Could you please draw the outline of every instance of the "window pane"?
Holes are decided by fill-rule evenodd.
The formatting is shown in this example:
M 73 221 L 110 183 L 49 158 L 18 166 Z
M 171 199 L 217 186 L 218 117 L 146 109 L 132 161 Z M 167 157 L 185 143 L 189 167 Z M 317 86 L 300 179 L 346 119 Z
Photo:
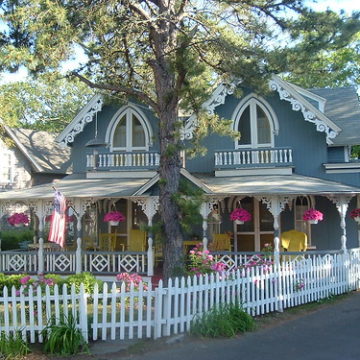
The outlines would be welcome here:
M 241 116 L 238 127 L 238 131 L 240 132 L 240 138 L 238 142 L 239 145 L 250 145 L 251 143 L 250 121 L 250 106 L 248 106 L 244 111 Z
M 270 127 L 269 121 L 263 110 L 258 106 L 256 106 L 257 114 L 257 122 L 258 140 L 258 144 L 268 144 L 271 142 Z
M 126 115 L 124 115 L 119 122 L 115 130 L 113 140 L 113 147 L 126 147 Z
M 132 146 L 135 147 L 145 147 L 145 135 L 144 130 L 140 122 L 136 116 L 134 114 L 132 117 Z

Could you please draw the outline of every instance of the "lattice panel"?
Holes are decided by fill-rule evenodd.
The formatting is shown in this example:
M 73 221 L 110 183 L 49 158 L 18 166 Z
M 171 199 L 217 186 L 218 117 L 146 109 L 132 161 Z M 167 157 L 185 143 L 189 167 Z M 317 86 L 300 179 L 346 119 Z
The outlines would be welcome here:
M 10 257 L 9 261 L 9 265 L 10 269 L 17 271 L 24 271 L 25 269 L 26 262 L 25 258 L 17 254 L 15 255 Z
M 61 254 L 60 256 L 56 257 L 54 263 L 55 269 L 62 271 L 70 271 L 71 269 L 71 261 L 67 255 Z
M 125 255 L 120 261 L 120 266 L 127 272 L 132 272 L 137 270 L 137 268 L 138 262 L 136 258 L 130 255 Z
M 217 261 L 224 263 L 227 265 L 226 271 L 236 270 L 236 265 L 235 261 L 231 257 L 227 255 L 224 255 L 220 257 L 217 257 Z
M 95 256 L 94 256 L 91 261 L 91 267 L 95 269 L 97 272 L 101 272 L 104 271 L 105 268 L 109 266 L 109 259 L 106 257 L 100 254 Z

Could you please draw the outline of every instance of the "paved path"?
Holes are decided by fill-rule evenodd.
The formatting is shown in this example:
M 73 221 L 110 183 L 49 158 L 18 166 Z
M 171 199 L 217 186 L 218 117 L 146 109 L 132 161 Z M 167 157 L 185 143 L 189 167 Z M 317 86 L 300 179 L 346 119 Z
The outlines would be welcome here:
M 356 292 L 344 299 L 333 304 L 323 307 L 316 311 L 270 327 L 232 339 L 186 341 L 182 343 L 172 345 L 160 350 L 149 352 L 142 355 L 134 355 L 123 357 L 117 357 L 113 355 L 107 358 L 113 359 L 152 360 L 235 360 L 239 359 L 256 360 L 360 360 L 360 292 Z

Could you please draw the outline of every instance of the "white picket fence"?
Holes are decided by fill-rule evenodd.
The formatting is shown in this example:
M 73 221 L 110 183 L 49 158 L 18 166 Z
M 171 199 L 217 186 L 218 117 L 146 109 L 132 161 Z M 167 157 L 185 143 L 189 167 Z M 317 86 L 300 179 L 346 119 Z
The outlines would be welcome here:
M 346 254 L 329 254 L 296 261 L 283 261 L 280 266 L 264 267 L 260 266 L 244 268 L 225 274 L 214 274 L 170 280 L 167 287 L 163 287 L 162 281 L 156 289 L 143 283 L 135 290 L 133 283 L 128 290 L 123 283 L 119 289 L 114 282 L 110 287 L 106 282 L 101 290 L 96 286 L 93 294 L 86 294 L 82 285 L 78 293 L 73 286 L 71 289 L 54 287 L 53 292 L 48 286 L 44 294 L 39 287 L 35 292 L 30 288 L 28 293 L 23 290 L 18 294 L 14 288 L 9 292 L 5 287 L 0 298 L 0 330 L 8 334 L 15 331 L 21 331 L 23 337 L 33 343 L 43 341 L 42 330 L 53 317 L 58 323 L 62 313 L 67 317 L 70 311 L 76 318 L 78 325 L 86 339 L 101 340 L 111 339 L 156 338 L 189 331 L 193 320 L 219 304 L 241 303 L 244 309 L 253 316 L 259 315 L 311 302 L 360 288 L 360 249 L 354 249 Z

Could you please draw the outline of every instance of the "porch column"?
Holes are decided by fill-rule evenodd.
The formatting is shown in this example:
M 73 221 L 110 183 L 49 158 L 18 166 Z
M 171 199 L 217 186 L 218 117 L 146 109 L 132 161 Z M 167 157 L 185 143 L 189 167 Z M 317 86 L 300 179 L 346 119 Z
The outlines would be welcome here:
M 274 260 L 275 266 L 280 267 L 280 260 L 279 256 L 280 248 L 280 214 L 284 209 L 286 205 L 292 199 L 288 196 L 283 196 L 275 195 L 273 196 L 265 196 L 260 198 L 261 201 L 266 204 L 267 208 L 273 216 L 274 222 L 273 220 L 274 236 Z
M 147 276 L 154 276 L 154 256 L 153 239 L 153 235 L 151 231 L 151 228 L 153 224 L 153 218 L 158 210 L 159 204 L 159 196 L 150 196 L 145 198 L 135 200 L 138 205 L 141 206 L 142 210 L 146 216 L 148 220 L 148 225 L 149 229 L 148 236 L 148 248 L 147 253 L 148 263 Z
M 340 226 L 342 231 L 341 240 L 341 250 L 344 252 L 348 251 L 347 250 L 346 241 L 347 243 L 346 228 L 346 221 L 345 219 L 348 208 L 349 203 L 353 195 L 333 195 L 327 197 L 335 204 L 340 216 Z
M 77 222 L 77 245 L 75 258 L 76 258 L 75 268 L 76 274 L 80 274 L 82 271 L 82 238 L 81 240 L 82 232 L 82 218 L 86 210 L 86 208 L 89 202 L 88 200 L 76 199 L 74 199 L 72 205 L 75 211 L 74 215 L 76 216 Z
M 42 200 L 37 200 L 36 205 L 35 211 L 37 215 L 39 220 L 39 224 L 38 229 L 39 237 L 38 244 L 39 242 L 38 255 L 38 274 L 44 274 L 44 238 L 43 240 L 44 232 L 44 224 L 45 216 L 44 205 Z
M 213 206 L 215 202 L 216 201 L 213 200 L 202 203 L 200 209 L 200 213 L 202 217 L 202 221 L 203 239 L 202 237 L 203 249 L 204 251 L 208 250 L 208 239 L 207 235 L 208 221 L 208 217 L 212 210 Z

